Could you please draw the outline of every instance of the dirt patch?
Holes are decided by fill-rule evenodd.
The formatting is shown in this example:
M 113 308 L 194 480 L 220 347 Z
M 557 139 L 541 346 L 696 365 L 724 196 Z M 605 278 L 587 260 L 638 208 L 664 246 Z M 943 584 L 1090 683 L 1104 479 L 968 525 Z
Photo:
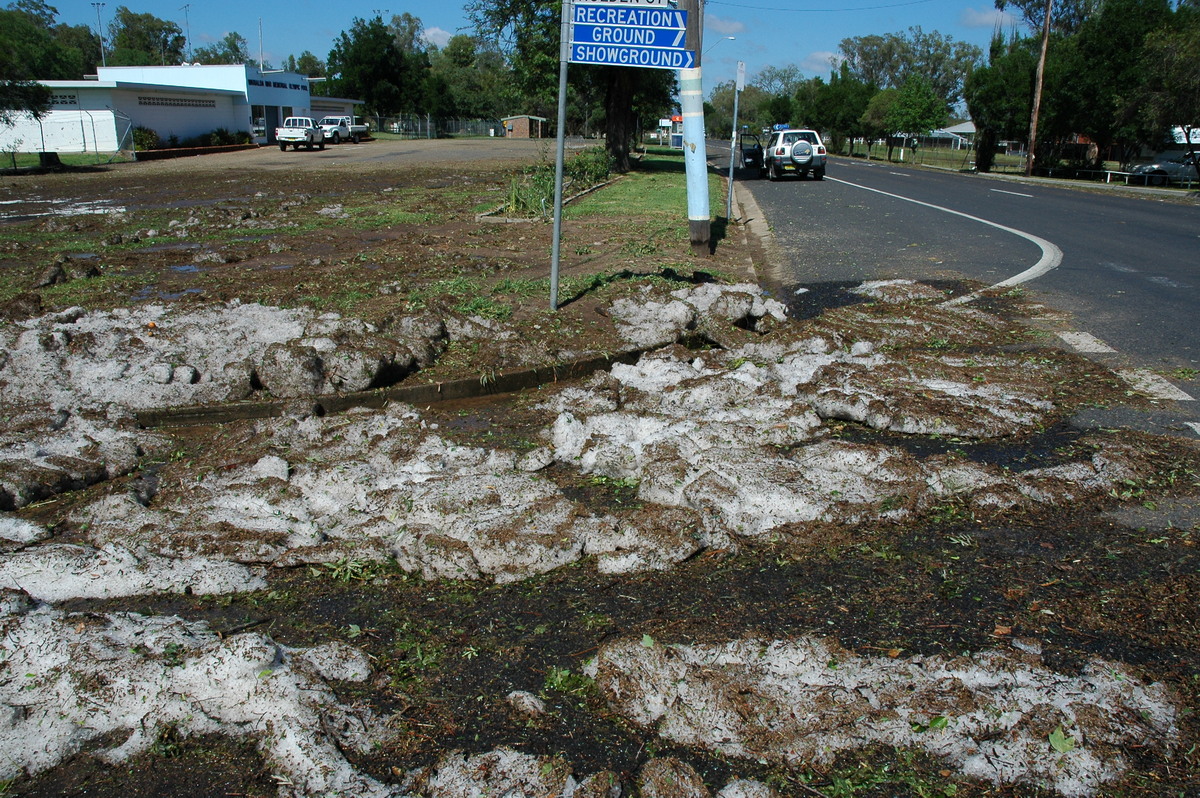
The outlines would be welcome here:
M 989 297 L 985 310 L 938 304 L 962 285 L 847 285 L 793 314 L 745 283 L 753 245 L 736 226 L 726 229 L 713 258 L 694 258 L 681 221 L 581 219 L 567 223 L 562 308 L 551 313 L 546 292 L 549 225 L 484 225 L 473 218 L 507 187 L 515 163 L 373 164 L 374 143 L 287 170 L 307 153 L 237 155 L 4 179 L 4 194 L 43 207 L 111 197 L 123 212 L 11 217 L 0 252 L 0 392 L 8 425 L 0 449 L 0 580 L 5 586 L 2 746 L 17 795 L 615 795 L 998 795 L 1175 795 L 1196 790 L 1197 566 L 1195 525 L 1155 526 L 1142 514 L 1194 504 L 1200 480 L 1196 447 L 1182 440 L 1078 427 L 1071 420 L 1090 405 L 1138 404 L 1103 367 L 1044 346 L 1021 325 L 1018 298 Z M 498 376 L 631 349 L 649 353 L 591 377 L 469 400 L 315 413 L 311 396 Z M 134 408 L 281 401 L 281 416 L 193 428 L 139 429 Z

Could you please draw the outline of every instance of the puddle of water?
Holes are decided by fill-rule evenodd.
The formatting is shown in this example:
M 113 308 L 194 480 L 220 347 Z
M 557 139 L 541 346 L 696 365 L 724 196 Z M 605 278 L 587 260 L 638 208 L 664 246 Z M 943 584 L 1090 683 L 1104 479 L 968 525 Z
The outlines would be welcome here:
M 140 290 L 131 296 L 131 301 L 140 302 L 152 300 L 176 300 L 192 294 L 202 294 L 204 289 L 196 288 L 190 288 L 175 292 L 160 291 L 156 287 L 150 286 Z
M 0 221 L 18 221 L 47 216 L 68 216 L 122 214 L 126 212 L 126 206 L 113 204 L 112 200 L 90 200 L 56 201 L 32 199 L 31 200 L 7 201 L 3 204 L 20 205 L 22 213 L 16 214 L 0 214 Z M 44 210 L 33 210 L 34 205 L 46 206 Z
M 837 438 L 849 442 L 892 446 L 905 450 L 922 459 L 937 455 L 954 454 L 972 462 L 992 465 L 1017 473 L 1064 464 L 1085 459 L 1076 443 L 1087 431 L 1072 426 L 1066 422 L 1061 422 L 1041 433 L 1020 439 L 1007 440 L 974 441 L 963 438 L 907 435 L 902 433 L 881 432 L 860 424 L 848 423 L 837 433 Z
M 141 250 L 143 252 L 153 252 L 176 251 L 195 250 L 200 249 L 202 245 L 195 243 L 168 243 L 166 244 L 160 244 L 147 247 Z

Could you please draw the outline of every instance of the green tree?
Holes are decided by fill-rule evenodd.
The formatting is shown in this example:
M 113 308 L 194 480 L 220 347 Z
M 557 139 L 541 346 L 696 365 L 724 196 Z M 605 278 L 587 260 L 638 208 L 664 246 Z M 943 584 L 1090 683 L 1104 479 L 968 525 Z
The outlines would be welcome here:
M 186 40 L 181 29 L 174 23 L 160 19 L 149 13 L 138 14 L 123 6 L 118 6 L 109 27 L 110 54 L 108 60 L 110 65 L 124 66 L 180 64 L 184 59 Z
M 49 109 L 51 92 L 37 81 L 48 79 L 70 79 L 79 77 L 82 69 L 82 54 L 77 50 L 63 46 L 51 33 L 55 10 L 41 3 L 18 3 L 0 11 L 0 125 L 11 126 L 21 114 L 29 113 L 37 119 Z
M 246 64 L 254 61 L 248 50 L 249 45 L 246 39 L 237 32 L 230 32 L 216 44 L 199 48 L 194 51 L 193 60 L 205 64 Z
M 424 40 L 424 25 L 420 19 L 406 12 L 399 15 L 393 16 L 388 27 L 393 36 L 396 47 L 402 53 L 409 54 L 424 51 L 425 47 Z
M 445 87 L 440 90 L 453 100 L 454 114 L 462 117 L 498 119 L 506 114 L 506 104 L 512 99 L 508 86 L 508 69 L 500 52 L 479 38 L 464 34 L 457 34 L 441 49 L 431 48 L 429 55 L 430 63 L 430 74 L 426 84 L 426 96 L 437 96 L 437 86 Z
M 1099 145 L 1098 153 L 1101 158 L 1110 144 L 1121 144 L 1125 153 L 1133 153 L 1155 136 L 1147 127 L 1141 109 L 1144 104 L 1145 64 L 1143 59 L 1144 43 L 1149 33 L 1166 25 L 1171 18 L 1169 0 L 1106 0 L 1099 12 L 1088 17 L 1061 50 L 1060 57 L 1070 58 L 1070 63 L 1060 67 L 1070 78 L 1049 95 L 1048 103 L 1067 105 L 1058 112 L 1065 117 L 1072 132 L 1085 134 Z M 1200 53 L 1193 53 L 1193 58 L 1200 58 Z M 1120 159 L 1127 162 L 1128 154 Z
M 86 25 L 69 26 L 60 22 L 53 29 L 54 38 L 65 50 L 80 52 L 80 71 L 76 74 L 72 75 L 72 79 L 81 79 L 84 75 L 95 74 L 98 66 L 102 63 L 101 52 L 102 43 L 98 34 Z
M 750 83 L 765 93 L 771 95 L 793 95 L 804 80 L 800 69 L 794 64 L 788 64 L 778 67 L 771 65 L 765 67 L 754 75 Z
M 976 126 L 976 168 L 984 173 L 991 170 L 997 144 L 1004 139 L 1024 140 L 1028 132 L 1036 58 L 1034 51 L 1038 44 L 1035 39 L 1014 37 L 1009 41 L 997 35 L 991 44 L 989 64 L 974 71 L 968 78 L 964 92 L 970 115 Z
M 943 100 L 934 90 L 929 81 L 919 75 L 911 75 L 899 89 L 894 102 L 885 114 L 885 122 L 890 132 L 914 135 L 922 135 L 942 125 L 947 118 L 947 110 Z
M 828 84 L 822 82 L 815 96 L 815 106 L 813 114 L 813 124 L 818 125 L 828 133 L 829 145 L 841 152 L 843 139 L 852 139 L 868 132 L 862 122 L 870 101 L 877 92 L 876 87 L 866 83 L 851 74 L 848 65 L 843 63 L 836 72 L 832 72 Z
M 763 109 L 771 121 L 770 124 L 786 124 L 791 125 L 793 121 L 794 109 L 791 97 L 784 95 L 774 95 L 766 103 Z
M 1197 163 L 1193 134 L 1200 115 L 1200 40 L 1200 8 L 1183 6 L 1177 9 L 1170 25 L 1148 35 L 1142 55 L 1145 67 L 1145 88 L 1147 99 L 1143 111 L 1145 121 L 1160 130 L 1178 127 L 1182 129 L 1185 146 L 1193 156 L 1193 163 Z M 1200 164 L 1197 164 L 1197 177 L 1200 178 Z
M 1056 0 L 1052 7 L 1051 18 L 1052 29 L 1059 33 L 1069 35 L 1077 31 L 1083 23 L 1104 4 L 1103 0 Z M 1011 6 L 1017 9 L 1022 17 L 1031 29 L 1038 32 L 1042 31 L 1045 18 L 1046 0 L 995 0 L 995 7 L 1003 12 Z
M 891 160 L 893 141 L 892 133 L 897 131 L 890 125 L 889 118 L 898 99 L 899 89 L 889 88 L 879 91 L 872 96 L 860 120 L 869 140 L 886 139 L 888 148 L 888 160 Z
M 948 108 L 961 102 L 963 83 L 972 70 L 983 61 L 983 51 L 976 46 L 960 42 L 937 32 L 925 33 L 918 25 L 905 32 L 843 39 L 838 48 L 851 77 L 863 83 L 881 88 L 900 88 L 913 74 L 924 78 Z
M 735 88 L 735 82 L 731 80 L 718 84 L 711 90 L 705 110 L 707 130 L 713 138 L 727 137 L 732 130 L 732 119 Z M 738 99 L 738 124 L 756 133 L 772 123 L 764 108 L 771 98 L 753 83 L 748 83 Z
M 403 84 L 405 69 L 404 57 L 397 48 L 392 34 L 378 15 L 369 20 L 354 18 L 350 31 L 340 34 L 328 56 L 327 67 L 334 85 L 331 90 L 334 95 L 362 99 L 369 113 L 380 115 L 390 115 L 405 110 L 406 94 L 417 87 Z
M 465 11 L 480 35 L 496 43 L 507 56 L 512 67 L 513 84 L 525 106 L 522 112 L 552 117 L 557 106 L 561 3 L 556 0 L 468 0 Z M 603 86 L 603 114 L 605 129 L 605 143 L 618 171 L 628 171 L 632 166 L 630 154 L 634 136 L 642 120 L 659 116 L 670 108 L 676 83 L 673 72 L 665 70 L 591 66 L 571 68 L 569 79 L 573 86 L 583 88 L 591 97 L 600 93 L 589 88 Z M 581 69 L 596 73 L 582 76 Z M 577 87 L 575 97 L 581 96 Z
M 295 71 L 309 77 L 323 77 L 327 75 L 326 63 L 309 51 L 305 49 L 295 63 Z

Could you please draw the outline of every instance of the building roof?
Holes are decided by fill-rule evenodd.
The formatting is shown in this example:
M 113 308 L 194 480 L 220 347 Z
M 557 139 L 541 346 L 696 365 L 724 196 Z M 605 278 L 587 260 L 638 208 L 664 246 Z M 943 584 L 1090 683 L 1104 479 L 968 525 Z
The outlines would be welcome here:
M 971 135 L 977 132 L 975 124 L 971 121 L 967 121 L 956 125 L 951 126 L 941 129 L 945 132 L 960 135 Z
M 545 118 L 531 115 L 514 115 L 500 118 L 502 122 L 518 119 L 528 119 L 543 122 L 549 121 Z
M 77 80 L 41 80 L 39 84 L 53 90 L 115 89 L 145 91 L 169 91 L 175 93 L 217 94 L 236 96 L 243 96 L 242 92 L 234 90 L 140 83 L 119 81 Z

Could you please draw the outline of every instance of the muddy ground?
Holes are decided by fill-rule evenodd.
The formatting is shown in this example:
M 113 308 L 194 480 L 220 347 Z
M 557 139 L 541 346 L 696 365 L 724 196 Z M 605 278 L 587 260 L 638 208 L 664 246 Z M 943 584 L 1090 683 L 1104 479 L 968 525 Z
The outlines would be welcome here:
M 140 450 L 127 466 L 61 464 L 75 476 L 54 481 L 8 465 L 9 502 L 0 515 L 10 528 L 37 531 L 3 547 L 10 561 L 62 543 L 91 549 L 136 540 L 154 555 L 249 567 L 252 590 L 141 589 L 114 598 L 6 598 L 9 639 L 56 639 L 44 655 L 88 649 L 82 636 L 124 617 L 201 622 L 200 643 L 147 643 L 135 655 L 181 680 L 204 651 L 241 640 L 293 653 L 338 644 L 366 654 L 369 676 L 318 668 L 299 673 L 297 690 L 326 696 L 313 715 L 348 776 L 316 790 L 266 731 L 241 718 L 208 727 L 185 718 L 106 721 L 71 716 L 82 732 L 62 743 L 59 759 L 11 761 L 3 794 L 28 796 L 507 795 L 1196 795 L 1200 790 L 1198 582 L 1200 456 L 1191 441 L 1113 429 L 1086 420 L 1095 409 L 1155 410 L 1103 367 L 1060 351 L 1022 320 L 1030 313 L 1019 293 L 981 298 L 967 316 L 939 310 L 938 302 L 980 287 L 953 283 L 813 292 L 829 299 L 779 322 L 763 311 L 715 323 L 709 314 L 666 334 L 629 322 L 635 304 L 653 319 L 701 296 L 704 285 L 753 282 L 767 255 L 745 229 L 719 221 L 711 257 L 692 254 L 681 215 L 569 217 L 565 227 L 561 308 L 548 309 L 549 224 L 492 224 L 476 216 L 497 206 L 521 165 L 546 157 L 535 147 L 480 161 L 379 142 L 320 154 L 260 152 L 0 178 L 0 311 L 10 344 L 0 374 L 11 436 L 22 418 L 28 445 L 57 410 L 135 427 L 126 411 L 204 406 L 210 423 L 137 429 Z M 475 382 L 484 396 L 348 412 L 348 425 L 381 412 L 400 436 L 435 435 L 447 463 L 466 452 L 558 455 L 534 472 L 553 497 L 532 502 L 528 526 L 538 526 L 540 501 L 568 506 L 560 531 L 602 518 L 646 534 L 627 549 L 593 542 L 543 568 L 486 570 L 458 579 L 429 550 L 345 536 L 255 557 L 217 534 L 238 522 L 212 520 L 202 536 L 165 540 L 209 507 L 190 485 L 238 486 L 240 478 L 315 479 L 357 464 L 326 439 L 350 428 L 323 397 L 374 391 Z M 211 402 L 170 393 L 174 406 L 72 402 L 48 376 L 19 393 L 17 329 L 50 330 L 125 307 L 149 350 L 177 318 L 231 305 L 291 309 L 369 324 L 372 338 L 403 339 L 407 354 L 354 384 L 345 374 L 271 385 L 267 365 Z M 731 414 L 770 400 L 771 412 L 731 426 L 727 449 L 689 426 L 716 377 L 754 385 L 720 407 Z M 38 733 L 18 696 L 33 673 L 5 664 L 6 756 Z M 796 486 L 834 451 L 883 458 L 817 494 Z M 645 349 L 653 353 L 616 377 L 553 380 L 556 366 Z M 775 479 L 757 493 L 671 471 L 676 463 Z M 739 645 L 801 659 L 821 658 L 817 678 L 745 661 Z M 799 351 L 825 359 L 788 391 L 777 390 L 781 364 Z M 542 386 L 491 394 L 504 375 L 535 368 L 552 375 Z M 669 418 L 662 428 L 611 432 L 608 412 Z M 122 682 L 109 671 L 74 671 L 66 660 L 52 667 L 88 689 Z M 986 721 L 988 711 L 1035 682 L 1047 691 Z M 360 717 L 366 746 L 331 728 Z M 25 691 L 50 704 L 66 700 L 37 680 Z M 964 373 L 994 394 L 946 389 Z M 490 508 L 468 487 L 443 502 Z M 437 335 L 416 336 L 411 319 L 446 325 Z M 133 495 L 145 516 L 110 510 Z M 151 739 L 115 757 L 139 727 Z M 592 436 L 575 451 L 571 423 Z M 344 345 L 354 337 L 341 326 L 326 336 Z M 274 419 L 236 417 L 253 404 Z M 641 451 L 638 435 L 653 437 L 656 454 Z M 798 287 L 772 287 L 785 305 Z M 414 451 L 386 450 L 398 465 Z M 661 377 L 691 364 L 687 379 Z

